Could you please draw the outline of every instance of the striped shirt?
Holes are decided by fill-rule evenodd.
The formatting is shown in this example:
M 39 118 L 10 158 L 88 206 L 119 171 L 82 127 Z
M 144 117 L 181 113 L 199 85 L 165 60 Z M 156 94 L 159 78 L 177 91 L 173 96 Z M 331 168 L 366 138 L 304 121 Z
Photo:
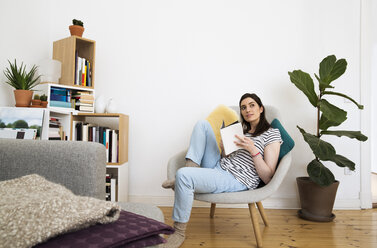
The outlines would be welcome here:
M 255 168 L 253 159 L 251 155 L 248 151 L 244 149 L 240 149 L 232 153 L 227 157 L 223 157 L 220 161 L 221 168 L 229 172 L 241 183 L 245 185 L 249 189 L 254 189 L 257 187 L 261 180 Z M 264 148 L 271 143 L 278 142 L 282 143 L 281 135 L 278 129 L 270 128 L 260 135 L 255 137 L 248 133 L 245 134 L 245 136 L 251 138 L 253 141 L 255 146 L 258 150 L 264 159 Z

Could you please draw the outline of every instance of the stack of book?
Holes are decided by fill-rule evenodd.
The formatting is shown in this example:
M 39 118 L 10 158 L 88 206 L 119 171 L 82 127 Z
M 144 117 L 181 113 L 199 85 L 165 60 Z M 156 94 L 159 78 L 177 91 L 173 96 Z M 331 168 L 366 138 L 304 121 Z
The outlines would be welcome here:
M 77 91 L 72 97 L 75 101 L 75 109 L 84 112 L 94 112 L 94 96 L 88 92 L 84 91 Z
M 75 80 L 74 84 L 76 85 L 92 87 L 92 68 L 91 64 L 89 60 L 78 56 L 78 51 L 76 51 L 75 64 Z
M 72 108 L 71 97 L 71 90 L 66 88 L 51 87 L 50 98 L 50 105 L 51 107 L 55 107 Z
M 81 141 L 86 141 L 97 142 L 103 144 L 106 148 L 106 155 L 108 163 L 119 163 L 119 130 L 114 130 L 107 127 L 98 126 L 93 124 L 81 122 L 82 121 L 73 121 L 73 135 L 72 140 Z
M 116 201 L 116 178 L 115 178 L 111 175 L 110 174 L 106 174 L 106 201 Z
M 66 140 L 65 132 L 64 132 L 60 122 L 60 119 L 56 117 L 50 117 L 49 124 L 49 130 L 48 139 L 51 140 Z

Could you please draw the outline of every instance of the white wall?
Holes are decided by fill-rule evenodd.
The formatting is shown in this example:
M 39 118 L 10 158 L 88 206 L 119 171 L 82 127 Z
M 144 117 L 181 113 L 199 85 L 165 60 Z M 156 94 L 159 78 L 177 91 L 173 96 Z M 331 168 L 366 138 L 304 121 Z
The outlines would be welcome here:
M 68 26 L 73 18 L 84 20 L 84 37 L 96 40 L 96 94 L 116 100 L 120 112 L 130 115 L 130 144 L 129 154 L 130 174 L 129 185 L 131 200 L 154 202 L 158 204 L 171 204 L 174 192 L 159 187 L 166 176 L 166 165 L 169 157 L 187 147 L 193 124 L 199 119 L 204 118 L 217 104 L 236 105 L 241 95 L 246 92 L 256 92 L 266 104 L 277 106 L 283 114 L 285 127 L 297 143 L 293 153 L 293 165 L 284 183 L 272 199 L 267 201 L 267 207 L 298 207 L 295 177 L 305 175 L 305 165 L 314 157 L 295 126 L 299 125 L 309 131 L 314 131 L 316 114 L 304 95 L 290 82 L 287 72 L 296 69 L 301 69 L 312 74 L 318 71 L 318 64 L 326 55 L 335 54 L 339 58 L 347 58 L 348 68 L 346 74 L 334 83 L 337 91 L 343 92 L 360 101 L 360 0 L 344 1 L 340 0 L 238 1 L 199 0 L 189 1 L 166 0 L 162 1 L 72 1 L 22 1 L 2 0 L 0 4 L 0 28 L 14 33 L 0 38 L 0 68 L 5 68 L 7 59 L 17 58 L 31 64 L 52 55 L 52 41 L 69 36 Z M 336 208 L 360 208 L 359 194 L 360 190 L 360 147 L 357 141 L 333 138 L 337 152 L 355 161 L 357 170 L 350 176 L 345 176 L 343 170 L 334 165 L 330 165 L 337 179 L 341 181 L 337 196 Z M 335 97 L 332 101 L 348 111 L 348 121 L 341 127 L 356 130 L 360 129 L 360 114 L 355 106 Z M 13 97 L 8 86 L 0 84 L 0 105 L 13 105 Z M 4 76 L 0 75 L 1 82 Z

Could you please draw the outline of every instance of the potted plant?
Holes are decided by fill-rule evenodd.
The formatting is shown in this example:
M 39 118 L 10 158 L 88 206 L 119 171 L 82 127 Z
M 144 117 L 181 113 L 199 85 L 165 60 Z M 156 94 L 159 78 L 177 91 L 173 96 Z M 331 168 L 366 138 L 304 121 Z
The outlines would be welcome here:
M 40 107 L 41 105 L 41 103 L 40 96 L 37 94 L 36 93 L 31 101 L 33 107 Z
M 332 211 L 337 189 L 339 182 L 335 180 L 333 173 L 321 162 L 323 161 L 330 161 L 341 167 L 348 167 L 351 171 L 355 170 L 355 163 L 343 156 L 336 153 L 335 148 L 329 143 L 323 140 L 323 136 L 330 135 L 334 135 L 339 137 L 344 136 L 362 141 L 368 138 L 359 131 L 333 130 L 328 129 L 341 125 L 347 118 L 347 112 L 324 99 L 325 96 L 339 96 L 347 99 L 356 105 L 359 109 L 363 109 L 363 105 L 358 104 L 357 102 L 345 94 L 333 91 L 334 86 L 330 84 L 337 79 L 346 71 L 347 63 L 345 59 L 341 59 L 337 60 L 333 54 L 323 59 L 319 66 L 319 75 L 315 74 L 314 75 L 318 82 L 318 93 L 315 92 L 313 80 L 309 74 L 300 70 L 296 70 L 288 72 L 291 82 L 306 95 L 309 101 L 317 110 L 315 121 L 317 126 L 316 130 L 316 134 L 307 133 L 304 129 L 298 126 L 297 127 L 302 134 L 306 143 L 308 143 L 313 152 L 315 157 L 307 166 L 307 172 L 310 177 L 298 177 L 297 182 L 301 204 L 301 208 L 298 212 L 299 217 L 314 221 L 332 221 L 335 217 Z
M 81 20 L 73 19 L 72 21 L 73 25 L 70 25 L 69 28 L 71 35 L 72 36 L 76 35 L 77 36 L 82 37 L 83 31 L 84 33 L 84 29 L 83 22 Z
M 9 67 L 4 70 L 4 73 L 7 79 L 5 82 L 14 88 L 15 99 L 16 103 L 16 107 L 28 107 L 31 101 L 33 93 L 32 89 L 39 84 L 39 80 L 40 76 L 36 76 L 37 68 L 39 68 L 35 65 L 31 68 L 29 72 L 26 72 L 26 67 L 22 62 L 19 68 L 15 59 L 13 65 L 8 59 Z
M 47 96 L 44 94 L 43 93 L 40 97 L 42 107 L 45 108 L 47 107 L 48 101 L 47 100 Z

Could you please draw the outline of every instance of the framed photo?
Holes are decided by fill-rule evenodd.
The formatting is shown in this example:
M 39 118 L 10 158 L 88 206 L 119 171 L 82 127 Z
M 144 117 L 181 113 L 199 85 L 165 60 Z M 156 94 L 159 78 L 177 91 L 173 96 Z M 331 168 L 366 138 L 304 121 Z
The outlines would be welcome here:
M 7 107 L 0 107 L 0 138 L 7 138 L 40 139 L 42 133 L 44 113 L 45 109 L 41 108 L 29 108 Z

